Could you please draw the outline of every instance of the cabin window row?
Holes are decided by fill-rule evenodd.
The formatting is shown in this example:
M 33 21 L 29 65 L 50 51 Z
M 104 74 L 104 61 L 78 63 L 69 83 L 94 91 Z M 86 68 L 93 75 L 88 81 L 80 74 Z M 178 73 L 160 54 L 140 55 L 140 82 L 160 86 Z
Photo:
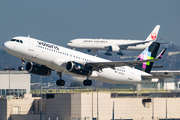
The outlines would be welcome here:
M 38 46 L 35 47 L 41 48 L 46 50 L 53 51 L 57 53 L 66 55 L 72 57 L 73 56 L 74 58 L 83 60 L 89 62 L 94 62 L 92 61 L 87 59 L 81 58 L 77 56 L 69 55 L 69 54 L 59 51 L 58 51 L 48 48 L 41 46 L 36 45 Z

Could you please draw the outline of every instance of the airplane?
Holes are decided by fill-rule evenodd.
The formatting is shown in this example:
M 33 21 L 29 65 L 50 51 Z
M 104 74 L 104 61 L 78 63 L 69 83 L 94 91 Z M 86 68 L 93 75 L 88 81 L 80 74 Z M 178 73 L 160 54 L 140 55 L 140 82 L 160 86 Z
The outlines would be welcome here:
M 20 58 L 22 62 L 22 66 L 19 66 L 19 70 L 24 70 L 24 65 L 26 60 L 28 61 L 25 66 L 26 70 L 30 73 L 43 76 L 50 76 L 52 70 L 57 71 L 57 75 L 61 78 L 55 82 L 57 86 L 64 86 L 65 82 L 62 78 L 62 73 L 66 73 L 72 75 L 82 77 L 87 77 L 83 82 L 83 86 L 92 86 L 92 79 L 99 81 L 110 83 L 121 84 L 133 84 L 146 83 L 157 82 L 159 78 L 166 78 L 167 76 L 164 75 L 159 76 L 157 75 L 151 75 L 150 72 L 154 62 L 160 60 L 166 49 L 165 49 L 156 57 L 158 49 L 159 49 L 160 43 L 154 42 L 149 46 L 140 54 L 136 60 L 132 61 L 112 61 L 101 58 L 70 49 L 36 39 L 28 37 L 19 36 L 13 38 L 9 41 L 5 42 L 3 45 L 3 49 L 8 53 L 16 57 Z M 169 75 L 168 78 L 173 78 Z
M 123 55 L 122 51 L 125 50 L 133 51 L 138 50 L 142 50 L 148 47 L 152 42 L 156 41 L 157 37 L 160 27 L 160 25 L 156 25 L 156 26 L 146 39 L 145 41 L 141 40 L 127 40 L 121 39 L 117 40 L 113 39 L 96 39 L 82 38 L 74 39 L 68 42 L 67 45 L 69 48 L 76 49 L 84 49 L 88 51 L 89 52 L 93 53 L 98 51 L 99 50 L 104 50 L 108 51 L 104 54 L 110 56 L 112 55 L 111 52 L 117 52 L 118 55 Z

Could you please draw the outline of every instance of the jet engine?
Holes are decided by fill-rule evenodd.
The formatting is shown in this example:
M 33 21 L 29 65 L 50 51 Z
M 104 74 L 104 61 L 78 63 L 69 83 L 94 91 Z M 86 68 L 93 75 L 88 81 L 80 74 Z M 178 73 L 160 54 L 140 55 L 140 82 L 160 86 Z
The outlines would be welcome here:
M 35 64 L 31 62 L 28 62 L 26 65 L 26 70 L 30 73 L 32 73 L 37 75 L 46 76 L 50 76 L 51 74 L 51 69 L 50 69 L 47 67 L 43 65 Z
M 92 73 L 92 67 L 91 66 L 83 65 L 79 63 L 73 61 L 69 61 L 68 63 L 67 61 L 66 68 L 69 72 L 70 72 L 80 75 L 90 76 Z
M 94 53 L 98 51 L 99 50 L 93 49 L 88 49 L 87 51 L 91 53 Z
M 109 46 L 109 48 L 108 48 L 110 52 L 118 52 L 120 50 L 119 46 Z

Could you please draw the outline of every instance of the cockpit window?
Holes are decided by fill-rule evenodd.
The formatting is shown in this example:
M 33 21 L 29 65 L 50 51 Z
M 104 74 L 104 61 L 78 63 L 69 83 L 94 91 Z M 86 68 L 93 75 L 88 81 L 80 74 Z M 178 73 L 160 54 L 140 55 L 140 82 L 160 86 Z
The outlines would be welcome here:
M 23 43 L 23 41 L 18 39 L 11 39 L 11 41 L 15 41 L 19 43 Z
M 16 41 L 16 39 L 11 39 L 11 41 Z

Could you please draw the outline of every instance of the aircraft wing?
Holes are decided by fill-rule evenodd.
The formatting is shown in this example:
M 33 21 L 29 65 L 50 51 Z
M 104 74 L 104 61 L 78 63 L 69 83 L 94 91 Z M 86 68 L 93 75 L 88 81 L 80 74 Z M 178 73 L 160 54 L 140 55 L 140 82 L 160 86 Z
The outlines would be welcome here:
M 154 41 L 155 40 L 150 40 L 146 41 L 139 42 L 126 44 L 117 45 L 122 49 L 127 49 L 129 45 L 130 46 L 136 46 L 142 44 L 143 44 Z M 107 49 L 109 46 L 106 46 Z
M 115 61 L 111 62 L 113 61 L 105 62 L 93 62 L 87 63 L 85 64 L 93 67 L 93 70 L 98 70 L 96 71 L 101 70 L 104 68 L 110 68 L 114 69 L 115 67 L 126 66 L 130 66 L 130 67 L 140 64 L 140 63 L 153 62 L 160 60 L 162 56 L 166 50 L 166 48 L 162 50 L 162 51 L 156 58 L 152 59 L 142 60 L 128 61 L 117 61 L 113 62 Z
M 134 46 L 147 43 L 149 42 L 153 42 L 155 40 L 149 40 L 140 42 L 125 44 L 119 45 L 118 46 L 123 49 L 127 49 L 128 46 Z M 159 43 L 162 44 L 171 44 L 173 42 L 167 42 L 165 43 Z M 157 41 L 157 40 L 156 39 L 156 41 Z M 108 47 L 109 47 L 109 46 L 108 45 Z
M 136 43 L 124 44 L 122 46 L 135 46 L 140 44 L 143 44 L 154 41 L 154 40 L 147 40 L 148 41 L 136 42 Z M 120 46 L 121 46 L 121 45 Z
M 152 62 L 159 60 L 160 59 L 156 58 L 154 59 L 143 60 L 137 61 L 119 61 L 111 62 L 113 61 L 107 62 L 97 62 L 87 63 L 85 64 L 89 65 L 93 67 L 93 70 L 102 70 L 104 68 L 110 68 L 114 69 L 114 67 L 127 66 L 133 66 L 137 65 L 141 63 Z

